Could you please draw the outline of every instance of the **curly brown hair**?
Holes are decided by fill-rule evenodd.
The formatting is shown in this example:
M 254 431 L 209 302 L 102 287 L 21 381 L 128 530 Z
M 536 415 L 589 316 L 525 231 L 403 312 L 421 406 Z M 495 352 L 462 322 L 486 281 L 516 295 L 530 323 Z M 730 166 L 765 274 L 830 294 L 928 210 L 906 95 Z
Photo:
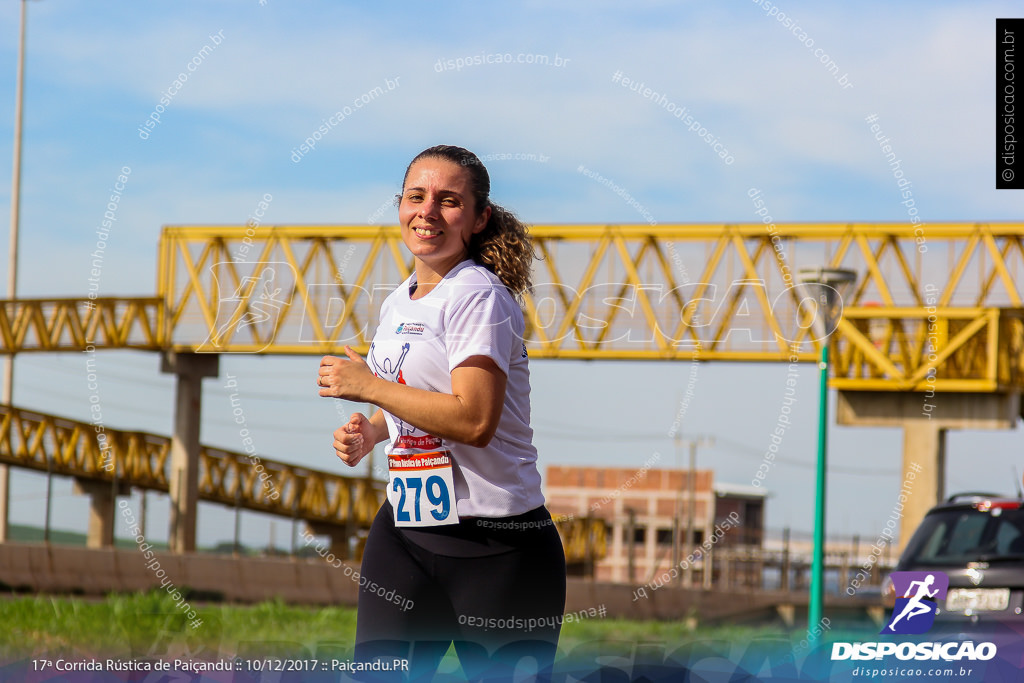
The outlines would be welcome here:
M 443 159 L 462 166 L 469 172 L 475 204 L 475 211 L 478 216 L 489 206 L 492 214 L 483 230 L 473 235 L 467 245 L 469 256 L 474 262 L 485 267 L 497 276 L 513 296 L 521 300 L 524 293 L 532 290 L 532 261 L 536 257 L 527 226 L 510 211 L 491 201 L 489 197 L 490 187 L 489 175 L 483 164 L 474 153 L 461 147 L 449 145 L 437 145 L 421 152 L 410 162 L 403 179 L 403 189 L 412 165 L 420 159 L 429 158 Z

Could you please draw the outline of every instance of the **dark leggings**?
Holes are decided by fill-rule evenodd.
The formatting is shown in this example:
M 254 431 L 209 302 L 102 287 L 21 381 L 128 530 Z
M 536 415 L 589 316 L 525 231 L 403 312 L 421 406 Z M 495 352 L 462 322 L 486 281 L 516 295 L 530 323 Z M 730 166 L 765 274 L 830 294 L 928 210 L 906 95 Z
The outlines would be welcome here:
M 464 672 L 469 680 L 506 680 L 518 664 L 522 672 L 537 669 L 540 680 L 548 677 L 553 664 L 565 602 L 565 557 L 558 533 L 545 508 L 511 518 L 463 520 L 458 527 L 449 527 L 436 540 L 428 537 L 428 542 L 412 542 L 410 535 L 422 541 L 424 532 L 409 535 L 395 528 L 390 504 L 384 503 L 370 530 L 362 560 L 355 653 L 356 661 L 409 659 L 410 671 L 401 678 L 428 681 L 453 642 Z M 364 678 L 396 679 L 395 673 Z

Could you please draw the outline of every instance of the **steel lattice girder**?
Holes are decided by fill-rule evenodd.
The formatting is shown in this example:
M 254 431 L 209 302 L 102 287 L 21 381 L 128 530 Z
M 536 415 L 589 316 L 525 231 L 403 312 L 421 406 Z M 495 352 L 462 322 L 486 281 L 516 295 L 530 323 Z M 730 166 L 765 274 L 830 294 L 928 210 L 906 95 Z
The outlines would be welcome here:
M 1024 224 L 903 224 L 665 225 L 538 225 L 531 228 L 537 254 L 534 291 L 524 297 L 528 349 L 533 358 L 718 360 L 814 362 L 824 335 L 813 327 L 814 307 L 793 274 L 805 264 L 852 269 L 859 274 L 831 340 L 835 353 L 833 386 L 845 389 L 969 391 L 999 391 L 1020 386 L 1020 273 L 1024 266 Z M 156 298 L 40 299 L 5 301 L 0 307 L 0 353 L 115 348 L 193 352 L 305 354 L 338 353 L 344 343 L 364 353 L 377 323 L 377 312 L 383 297 L 409 274 L 412 264 L 397 226 L 166 227 L 161 238 Z

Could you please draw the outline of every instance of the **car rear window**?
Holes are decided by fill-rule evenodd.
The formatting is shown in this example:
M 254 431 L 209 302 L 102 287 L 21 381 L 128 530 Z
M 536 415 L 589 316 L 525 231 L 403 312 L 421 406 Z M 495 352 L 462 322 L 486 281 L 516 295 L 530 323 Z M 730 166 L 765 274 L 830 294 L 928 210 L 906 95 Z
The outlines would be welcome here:
M 974 561 L 990 561 L 994 559 L 1014 557 L 1024 559 L 1024 509 L 1005 509 L 996 507 L 990 510 L 966 509 L 941 510 L 928 514 L 912 538 L 903 556 L 903 563 L 939 565 L 962 565 Z

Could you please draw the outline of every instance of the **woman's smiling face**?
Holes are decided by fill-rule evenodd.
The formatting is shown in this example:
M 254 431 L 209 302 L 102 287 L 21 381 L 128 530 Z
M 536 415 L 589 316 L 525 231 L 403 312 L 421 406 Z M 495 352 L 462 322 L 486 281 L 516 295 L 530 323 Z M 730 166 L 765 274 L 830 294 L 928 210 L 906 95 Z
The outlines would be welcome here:
M 485 229 L 490 213 L 489 207 L 478 213 L 470 173 L 460 165 L 444 159 L 425 157 L 413 163 L 408 172 L 399 207 L 399 215 L 403 242 L 418 261 L 441 276 L 467 257 L 467 246 L 473 234 Z

